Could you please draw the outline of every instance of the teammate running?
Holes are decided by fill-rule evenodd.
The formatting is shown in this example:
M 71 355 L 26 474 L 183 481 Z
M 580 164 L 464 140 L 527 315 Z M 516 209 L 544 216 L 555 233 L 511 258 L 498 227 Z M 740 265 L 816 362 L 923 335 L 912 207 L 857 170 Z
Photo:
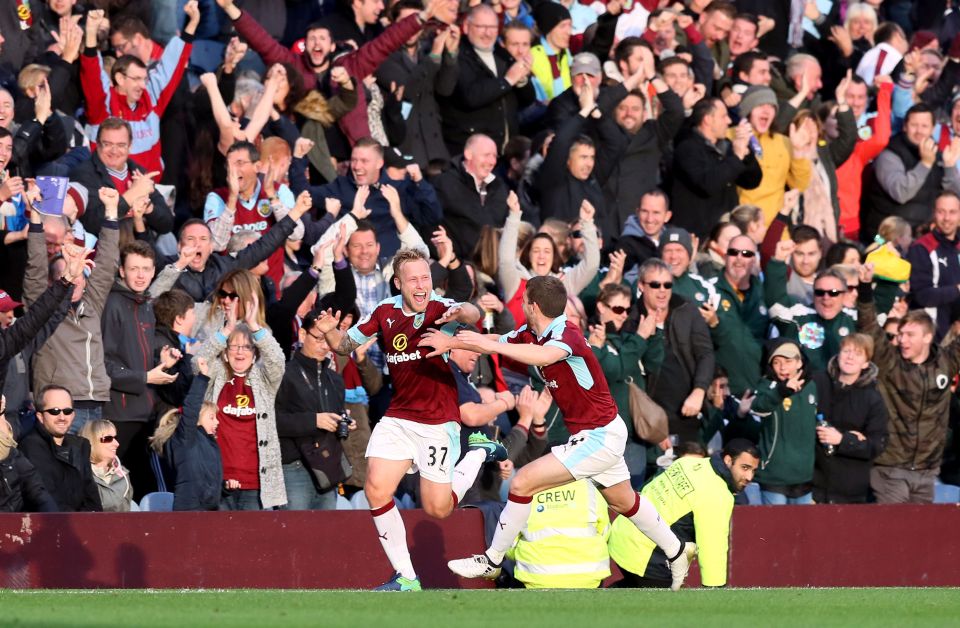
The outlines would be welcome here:
M 393 259 L 394 282 L 402 294 L 381 301 L 370 315 L 361 319 L 347 333 L 337 329 L 340 313 L 333 314 L 328 310 L 316 325 L 339 355 L 347 355 L 373 337 L 378 337 L 393 381 L 394 394 L 386 414 L 373 430 L 366 452 L 369 463 L 364 489 L 383 548 L 395 571 L 393 578 L 376 590 L 421 590 L 420 584 L 409 555 L 404 524 L 392 498 L 405 473 L 420 472 L 420 499 L 426 513 L 437 518 L 448 517 L 474 481 L 483 463 L 488 460 L 505 460 L 508 454 L 503 446 L 479 434 L 472 435 L 469 441 L 470 450 L 457 465 L 460 454 L 460 419 L 456 382 L 444 357 L 430 357 L 417 343 L 425 332 L 453 333 L 459 323 L 474 325 L 481 315 L 474 305 L 440 298 L 433 293 L 430 266 L 423 252 L 401 249 Z
M 504 356 L 516 361 L 537 367 L 562 414 L 571 436 L 565 445 L 553 447 L 550 453 L 521 468 L 511 482 L 510 492 L 490 548 L 483 554 L 448 562 L 449 568 L 460 576 L 494 578 L 499 575 L 501 562 L 528 518 L 533 494 L 587 477 L 595 482 L 611 508 L 625 516 L 643 533 L 658 545 L 667 556 L 672 578 L 671 588 L 676 591 L 681 587 L 696 549 L 695 543 L 682 543 L 661 518 L 652 503 L 630 487 L 628 470 L 623 457 L 627 436 L 626 424 L 619 416 L 600 366 L 578 328 L 563 315 L 566 304 L 566 291 L 560 279 L 541 275 L 528 281 L 521 303 L 528 323 L 517 330 L 499 338 L 464 330 L 452 337 L 433 331 L 424 334 L 418 345 L 435 349 L 426 357 L 438 355 L 457 348 Z

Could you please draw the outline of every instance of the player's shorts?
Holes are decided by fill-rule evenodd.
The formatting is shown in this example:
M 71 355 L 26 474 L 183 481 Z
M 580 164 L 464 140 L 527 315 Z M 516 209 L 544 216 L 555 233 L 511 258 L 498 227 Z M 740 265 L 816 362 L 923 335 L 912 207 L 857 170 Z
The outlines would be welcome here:
M 569 438 L 566 444 L 556 446 L 551 449 L 552 454 L 558 459 L 577 480 L 589 479 L 601 487 L 609 487 L 631 478 L 623 456 L 628 436 L 626 423 L 618 416 L 606 426 L 581 431 Z
M 422 477 L 437 483 L 452 483 L 453 469 L 460 456 L 460 424 L 453 421 L 435 425 L 425 424 L 403 419 L 384 416 L 373 429 L 365 454 L 367 458 L 380 458 L 390 460 L 412 460 L 413 464 L 408 473 L 420 472 Z

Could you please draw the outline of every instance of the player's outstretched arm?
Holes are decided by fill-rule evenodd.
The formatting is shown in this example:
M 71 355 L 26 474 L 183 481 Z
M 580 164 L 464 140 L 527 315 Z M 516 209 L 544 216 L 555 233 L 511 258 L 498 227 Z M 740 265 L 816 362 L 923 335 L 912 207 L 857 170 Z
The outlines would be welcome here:
M 519 344 L 500 343 L 495 337 L 465 330 L 458 333 L 456 339 L 466 346 L 461 347 L 488 354 L 496 353 L 525 364 L 541 367 L 546 366 L 565 359 L 570 353 L 564 349 L 556 346 L 548 345 L 544 346 L 523 343 Z

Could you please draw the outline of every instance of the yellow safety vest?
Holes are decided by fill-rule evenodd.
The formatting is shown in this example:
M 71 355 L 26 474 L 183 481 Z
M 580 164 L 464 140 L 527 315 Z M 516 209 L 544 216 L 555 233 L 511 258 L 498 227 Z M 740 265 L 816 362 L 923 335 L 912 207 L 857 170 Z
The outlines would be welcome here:
M 534 494 L 531 513 L 510 555 L 516 562 L 514 576 L 528 588 L 597 588 L 604 578 L 610 575 L 609 557 L 607 546 L 610 524 L 607 504 L 597 489 L 589 481 L 581 480 Z
M 537 97 L 544 102 L 548 102 L 572 85 L 570 71 L 570 55 L 568 50 L 559 51 L 557 60 L 560 71 L 559 78 L 554 78 L 548 53 L 542 43 L 534 46 L 530 50 L 531 62 L 531 74 L 536 79 L 535 86 L 539 88 Z
M 692 516 L 694 538 L 683 538 L 697 543 L 702 585 L 707 586 L 722 586 L 726 584 L 730 525 L 734 500 L 725 480 L 714 471 L 709 458 L 681 457 L 640 492 L 652 502 L 661 517 L 676 531 L 674 525 L 683 518 Z M 610 556 L 625 570 L 643 576 L 656 546 L 649 538 L 644 535 L 625 516 L 614 519 L 608 544 Z

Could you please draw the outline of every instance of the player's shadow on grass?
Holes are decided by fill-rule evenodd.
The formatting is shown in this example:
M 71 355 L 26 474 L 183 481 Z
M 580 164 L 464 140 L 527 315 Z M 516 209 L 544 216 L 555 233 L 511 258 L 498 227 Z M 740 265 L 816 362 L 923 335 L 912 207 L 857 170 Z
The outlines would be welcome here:
M 446 562 L 450 559 L 447 555 L 443 532 L 439 524 L 431 520 L 423 520 L 414 525 L 412 536 L 411 555 L 422 580 L 421 584 L 426 588 L 459 588 L 459 582 L 457 576 L 448 569 Z

